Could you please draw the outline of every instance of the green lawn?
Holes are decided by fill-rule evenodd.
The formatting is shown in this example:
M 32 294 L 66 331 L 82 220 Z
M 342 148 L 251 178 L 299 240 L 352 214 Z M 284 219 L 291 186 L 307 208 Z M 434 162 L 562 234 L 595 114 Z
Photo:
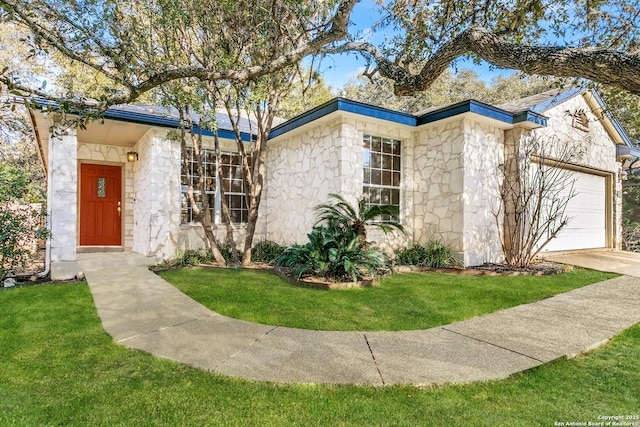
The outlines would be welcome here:
M 371 288 L 336 290 L 329 291 L 291 285 L 277 276 L 263 271 L 208 268 L 185 268 L 161 273 L 162 277 L 182 291 L 212 310 L 230 317 L 271 325 L 323 330 L 361 330 L 365 331 L 426 329 L 549 297 L 582 286 L 611 278 L 617 275 L 589 270 L 579 269 L 563 274 L 538 277 L 525 276 L 511 277 L 467 276 L 433 273 L 396 274 L 386 278 Z
M 589 355 L 540 367 L 506 380 L 467 385 L 418 388 L 410 386 L 366 387 L 314 385 L 280 385 L 250 382 L 205 372 L 116 345 L 102 330 L 88 287 L 78 283 L 45 285 L 0 291 L 0 425 L 30 426 L 57 425 L 82 426 L 201 426 L 205 425 L 252 426 L 358 426 L 381 425 L 406 426 L 552 426 L 556 422 L 596 422 L 599 415 L 640 415 L 640 325 L 631 328 L 605 347 Z

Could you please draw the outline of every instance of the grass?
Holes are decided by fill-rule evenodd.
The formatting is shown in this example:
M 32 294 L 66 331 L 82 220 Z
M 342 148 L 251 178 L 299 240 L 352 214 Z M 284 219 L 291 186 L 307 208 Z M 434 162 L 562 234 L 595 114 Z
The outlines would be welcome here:
M 207 425 L 240 426 L 362 426 L 377 425 L 410 426 L 550 426 L 557 422 L 596 422 L 599 415 L 636 415 L 640 413 L 640 324 L 632 327 L 603 348 L 589 355 L 536 368 L 506 380 L 466 385 L 419 388 L 410 386 L 370 387 L 311 385 L 281 385 L 251 382 L 202 371 L 116 345 L 103 331 L 87 285 L 77 283 L 27 287 L 0 291 L 0 426 L 31 426 L 56 425 L 83 426 L 198 426 Z
M 614 274 L 578 269 L 563 274 L 538 277 L 524 276 L 512 277 L 466 276 L 432 273 L 413 273 L 392 275 L 371 288 L 327 291 L 304 287 L 295 287 L 271 273 L 251 270 L 198 268 L 187 268 L 160 273 L 162 277 L 182 291 L 214 311 L 227 316 L 265 324 L 319 330 L 361 330 L 365 331 L 426 329 L 549 297 L 569 290 L 614 277 Z

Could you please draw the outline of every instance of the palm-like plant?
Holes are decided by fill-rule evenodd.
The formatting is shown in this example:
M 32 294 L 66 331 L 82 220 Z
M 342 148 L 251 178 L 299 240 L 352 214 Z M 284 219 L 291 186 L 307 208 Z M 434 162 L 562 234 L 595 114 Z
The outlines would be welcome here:
M 398 207 L 393 205 L 374 205 L 367 207 L 364 198 L 359 199 L 357 209 L 352 206 L 345 198 L 337 194 L 329 194 L 330 198 L 334 199 L 333 203 L 322 204 L 314 207 L 318 218 L 315 224 L 336 222 L 346 229 L 350 229 L 358 235 L 360 245 L 365 245 L 367 236 L 366 226 L 374 226 L 382 230 L 385 234 L 393 230 L 398 230 L 404 233 L 404 228 L 397 220 L 399 213 Z

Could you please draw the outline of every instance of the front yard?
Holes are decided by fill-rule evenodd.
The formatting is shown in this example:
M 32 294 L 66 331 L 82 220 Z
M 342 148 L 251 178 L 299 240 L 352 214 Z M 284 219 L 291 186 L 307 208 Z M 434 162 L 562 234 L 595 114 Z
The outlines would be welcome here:
M 466 276 L 432 273 L 412 273 L 391 275 L 370 288 L 327 291 L 293 286 L 271 273 L 261 271 L 199 267 L 162 272 L 161 276 L 182 291 L 215 312 L 231 317 L 265 324 L 318 330 L 393 331 L 431 328 L 550 297 L 557 294 L 617 276 L 592 270 L 578 269 L 562 274 L 537 277 L 529 276 L 503 277 L 479 276 Z
M 368 387 L 313 385 L 282 385 L 244 381 L 195 369 L 117 345 L 103 332 L 87 284 L 73 283 L 27 287 L 0 291 L 0 425 L 32 426 L 49 425 L 94 426 L 127 426 L 136 425 L 181 426 L 221 425 L 236 426 L 281 426 L 285 425 L 324 426 L 362 426 L 366 425 L 429 426 L 457 425 L 464 426 L 552 426 L 556 422 L 597 422 L 599 416 L 639 415 L 638 398 L 640 394 L 640 324 L 632 327 L 604 348 L 569 361 L 564 360 L 523 373 L 506 380 L 466 385 L 420 388 L 410 386 Z

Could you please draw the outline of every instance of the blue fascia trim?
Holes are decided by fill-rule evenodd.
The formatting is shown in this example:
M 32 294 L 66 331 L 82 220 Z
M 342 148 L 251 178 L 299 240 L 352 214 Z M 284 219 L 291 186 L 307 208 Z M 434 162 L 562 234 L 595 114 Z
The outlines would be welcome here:
M 547 122 L 545 117 L 530 111 L 516 115 L 512 113 L 490 105 L 474 100 L 465 100 L 441 109 L 430 112 L 418 117 L 417 126 L 434 122 L 461 114 L 469 112 L 473 113 L 504 122 L 508 124 L 513 124 L 525 121 L 529 121 L 546 127 Z
M 547 117 L 529 110 L 524 112 L 513 114 L 513 124 L 524 122 L 528 122 L 536 124 L 546 128 L 548 121 Z
M 273 128 L 270 134 L 270 139 L 274 138 L 323 117 L 336 111 L 343 111 L 379 119 L 410 126 L 416 126 L 416 117 L 410 114 L 395 111 L 339 97 L 331 100 L 317 107 L 291 119 Z
M 107 109 L 104 114 L 104 119 L 109 119 L 139 124 L 177 129 L 180 124 L 178 119 L 171 117 L 140 113 L 117 109 Z M 218 129 L 218 137 L 222 138 L 235 140 L 235 135 L 232 130 L 222 129 Z M 38 104 L 52 108 L 56 108 L 58 104 L 52 101 L 41 99 L 43 100 L 37 100 Z M 250 134 L 242 131 L 240 134 L 242 141 L 247 142 L 254 140 Z M 215 136 L 212 131 L 204 129 L 202 134 L 206 136 Z M 193 125 L 193 132 L 198 133 L 199 129 L 197 125 Z
M 338 110 L 338 97 L 331 100 L 293 118 L 277 126 L 272 128 L 268 138 L 271 139 L 309 123 Z
M 337 98 L 338 104 L 338 108 L 342 111 L 349 112 L 365 116 L 389 121 L 410 126 L 416 126 L 417 119 L 414 115 L 400 112 L 368 104 L 366 104 L 343 98 Z

